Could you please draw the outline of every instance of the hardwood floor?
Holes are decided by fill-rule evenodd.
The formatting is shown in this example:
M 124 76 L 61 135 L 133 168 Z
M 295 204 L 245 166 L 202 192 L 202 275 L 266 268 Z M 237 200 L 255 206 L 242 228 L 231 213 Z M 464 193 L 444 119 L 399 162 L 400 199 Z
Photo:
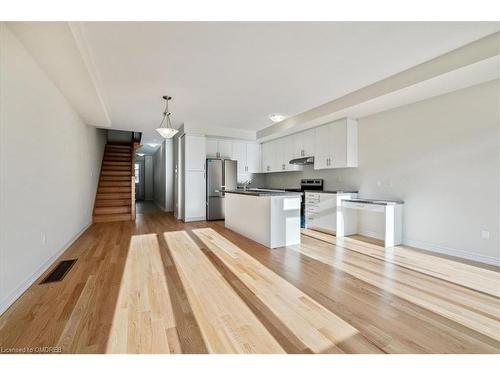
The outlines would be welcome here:
M 136 222 L 95 223 L 63 255 L 61 259 L 79 258 L 63 281 L 44 285 L 33 284 L 0 318 L 0 345 L 2 349 L 30 347 L 59 346 L 63 353 L 315 353 L 500 353 L 500 273 L 404 248 L 389 250 L 353 239 L 338 240 L 334 237 L 313 232 L 304 232 L 301 245 L 271 250 L 224 228 L 223 222 L 201 222 L 185 224 L 164 213 L 138 214 Z

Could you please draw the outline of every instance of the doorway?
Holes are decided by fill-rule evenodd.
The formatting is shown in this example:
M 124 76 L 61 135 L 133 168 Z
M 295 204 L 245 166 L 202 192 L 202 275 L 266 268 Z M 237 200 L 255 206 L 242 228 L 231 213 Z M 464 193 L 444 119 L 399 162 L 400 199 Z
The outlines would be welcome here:
M 141 201 L 145 199 L 145 166 L 144 159 L 142 158 L 138 158 L 135 162 L 135 199 Z

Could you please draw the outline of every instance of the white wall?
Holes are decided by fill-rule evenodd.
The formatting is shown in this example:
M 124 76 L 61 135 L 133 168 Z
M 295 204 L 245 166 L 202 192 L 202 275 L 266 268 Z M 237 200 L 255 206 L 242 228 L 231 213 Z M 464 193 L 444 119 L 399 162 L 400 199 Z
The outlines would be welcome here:
M 104 145 L 106 137 L 103 131 L 85 125 L 51 81 L 47 77 L 5 24 L 0 23 L 0 220 L 0 313 L 4 311 L 53 261 L 90 223 Z
M 497 80 L 359 119 L 359 169 L 315 171 L 308 165 L 303 172 L 275 173 L 266 175 L 266 186 L 275 188 L 298 186 L 301 178 L 324 178 L 326 189 L 359 189 L 360 197 L 404 199 L 404 243 L 418 247 L 490 263 L 500 264 L 499 225 L 499 173 L 500 169 L 499 160 L 499 81 Z M 380 235 L 382 230 L 373 216 L 365 215 L 361 218 L 358 230 L 366 234 Z M 481 230 L 490 231 L 490 240 L 482 239 Z
M 157 150 L 153 156 L 154 202 L 165 211 L 170 212 L 174 210 L 174 160 L 173 139 L 166 139 Z

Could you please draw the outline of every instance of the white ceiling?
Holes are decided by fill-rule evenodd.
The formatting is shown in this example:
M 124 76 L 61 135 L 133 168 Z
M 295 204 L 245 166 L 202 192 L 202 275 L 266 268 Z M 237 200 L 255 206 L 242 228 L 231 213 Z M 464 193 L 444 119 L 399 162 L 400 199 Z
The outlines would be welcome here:
M 150 131 L 158 125 L 162 109 L 161 95 L 166 94 L 172 95 L 171 110 L 175 126 L 185 122 L 198 127 L 226 127 L 256 131 L 270 125 L 269 114 L 275 112 L 293 115 L 331 100 L 437 56 L 499 30 L 499 23 L 453 22 L 416 23 L 362 22 L 331 22 L 325 23 L 297 22 L 289 23 L 183 22 L 83 22 L 81 28 L 100 78 L 113 128 Z

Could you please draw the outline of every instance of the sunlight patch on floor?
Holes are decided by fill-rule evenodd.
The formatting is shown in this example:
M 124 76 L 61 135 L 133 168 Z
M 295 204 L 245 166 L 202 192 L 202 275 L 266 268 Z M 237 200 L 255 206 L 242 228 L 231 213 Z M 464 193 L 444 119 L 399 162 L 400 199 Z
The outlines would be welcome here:
M 171 343 L 166 337 L 172 338 L 172 333 L 175 329 L 175 320 L 157 235 L 153 234 L 132 235 L 123 273 L 117 302 L 106 350 L 107 353 L 168 353 L 175 352 L 178 347 L 175 334 Z

